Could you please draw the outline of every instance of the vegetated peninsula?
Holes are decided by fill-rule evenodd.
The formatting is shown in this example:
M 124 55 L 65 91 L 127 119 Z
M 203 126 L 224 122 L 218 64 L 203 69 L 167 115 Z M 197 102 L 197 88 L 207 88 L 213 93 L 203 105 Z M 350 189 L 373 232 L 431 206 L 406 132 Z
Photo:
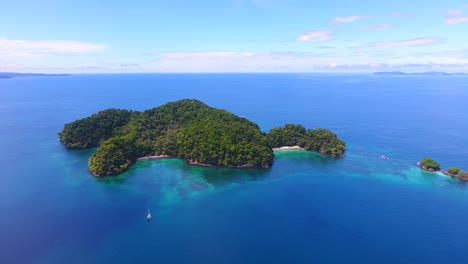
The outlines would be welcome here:
M 33 77 L 52 76 L 68 76 L 71 74 L 52 74 L 34 73 L 23 73 L 5 72 L 0 72 L 0 79 L 7 79 L 21 77 Z
M 442 76 L 461 75 L 468 75 L 465 73 L 460 72 L 458 73 L 450 73 L 437 71 L 423 72 L 418 72 L 410 73 L 398 71 L 392 71 L 390 72 L 375 72 L 372 74 L 379 75 L 431 75 Z
M 191 164 L 208 166 L 235 167 L 268 168 L 272 165 L 274 156 L 272 148 L 287 146 L 299 146 L 306 149 L 335 157 L 341 157 L 346 150 L 345 143 L 329 130 L 324 129 L 306 130 L 303 126 L 289 124 L 279 128 L 274 128 L 268 133 L 262 132 L 258 125 L 242 117 L 237 116 L 224 110 L 213 108 L 197 100 L 184 99 L 141 112 L 117 109 L 108 109 L 65 125 L 59 137 L 65 147 L 72 149 L 80 149 L 98 147 L 96 151 L 90 158 L 88 162 L 89 169 L 93 175 L 98 176 L 116 175 L 126 170 L 138 160 L 154 157 L 178 157 L 186 160 Z

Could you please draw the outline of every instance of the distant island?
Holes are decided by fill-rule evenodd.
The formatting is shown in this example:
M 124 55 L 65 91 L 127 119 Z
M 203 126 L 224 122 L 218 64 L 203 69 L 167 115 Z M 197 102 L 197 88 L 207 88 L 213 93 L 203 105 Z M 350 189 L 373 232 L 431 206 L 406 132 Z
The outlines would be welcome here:
M 440 169 L 440 164 L 435 161 L 432 159 L 425 157 L 427 158 L 423 158 L 418 164 L 419 165 L 421 169 L 432 172 L 439 171 Z
M 71 74 L 52 74 L 34 73 L 23 73 L 5 72 L 0 72 L 0 79 L 6 79 L 22 77 L 33 77 L 52 76 L 68 76 Z
M 441 170 L 440 168 L 440 164 L 434 160 L 429 158 L 424 158 L 417 164 L 419 165 L 421 169 L 432 172 L 436 172 Z M 457 178 L 460 180 L 464 181 L 468 181 L 468 173 L 462 171 L 458 168 L 456 167 L 452 167 L 447 170 L 442 170 L 442 173 L 449 176 Z
M 389 72 L 375 72 L 372 74 L 379 75 L 430 75 L 443 76 L 462 75 L 468 75 L 465 73 L 449 73 L 437 71 L 423 72 L 408 73 L 399 71 L 393 71 Z
M 463 181 L 468 181 L 468 173 L 460 170 L 460 169 L 456 167 L 452 167 L 447 170 L 448 171 L 443 171 L 444 174 L 449 176 L 457 178 Z
M 213 108 L 197 100 L 184 99 L 141 112 L 117 109 L 108 109 L 65 125 L 62 131 L 58 133 L 59 138 L 66 148 L 73 149 L 98 148 L 88 161 L 88 166 L 91 173 L 96 176 L 108 176 L 122 173 L 138 160 L 158 158 L 175 157 L 187 160 L 191 164 L 205 166 L 267 168 L 271 167 L 274 155 L 273 148 L 292 146 L 334 157 L 342 157 L 346 149 L 345 143 L 329 130 L 323 129 L 306 129 L 301 125 L 288 124 L 283 127 L 274 128 L 268 133 L 262 132 L 258 125 L 242 117 L 237 116 L 224 110 Z

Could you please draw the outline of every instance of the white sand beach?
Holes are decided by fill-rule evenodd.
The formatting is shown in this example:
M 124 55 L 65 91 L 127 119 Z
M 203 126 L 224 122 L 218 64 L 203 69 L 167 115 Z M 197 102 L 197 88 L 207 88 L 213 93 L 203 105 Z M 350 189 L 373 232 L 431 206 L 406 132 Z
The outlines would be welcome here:
M 303 149 L 302 147 L 298 146 L 283 146 L 285 147 L 275 148 L 271 149 L 274 151 L 280 150 L 284 150 L 299 149 Z

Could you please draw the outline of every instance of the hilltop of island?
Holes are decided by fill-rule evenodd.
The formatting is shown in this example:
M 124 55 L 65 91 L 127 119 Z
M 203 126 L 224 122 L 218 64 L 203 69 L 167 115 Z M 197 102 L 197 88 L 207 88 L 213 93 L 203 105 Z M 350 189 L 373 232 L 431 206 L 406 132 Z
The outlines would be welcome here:
M 398 71 L 392 71 L 390 72 L 375 72 L 372 74 L 379 75 L 428 75 L 443 76 L 462 75 L 468 75 L 465 73 L 460 72 L 458 73 L 450 73 L 437 71 L 423 72 L 418 72 L 410 73 Z
M 288 124 L 282 127 L 274 128 L 268 133 L 262 132 L 258 125 L 242 117 L 237 116 L 224 110 L 213 108 L 197 100 L 184 99 L 179 101 L 169 103 L 142 112 L 117 109 L 104 110 L 85 118 L 66 124 L 59 134 L 59 138 L 66 148 L 73 149 L 98 148 L 88 161 L 89 170 L 93 175 L 98 176 L 116 175 L 122 173 L 138 160 L 165 157 L 175 157 L 187 160 L 191 164 L 206 166 L 264 168 L 270 168 L 273 162 L 273 148 L 280 148 L 286 146 L 295 146 L 334 157 L 342 157 L 346 149 L 345 143 L 332 132 L 325 129 L 305 129 L 302 125 Z
M 0 72 L 0 79 L 6 79 L 22 77 L 34 77 L 53 76 L 68 76 L 71 74 L 53 74 L 35 73 L 24 73 L 6 72 Z

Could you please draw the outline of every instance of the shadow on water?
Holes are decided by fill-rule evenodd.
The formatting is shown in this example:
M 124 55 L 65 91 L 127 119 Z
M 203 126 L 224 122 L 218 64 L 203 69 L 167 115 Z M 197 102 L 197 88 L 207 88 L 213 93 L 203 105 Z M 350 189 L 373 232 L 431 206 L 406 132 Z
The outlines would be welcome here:
M 126 184 L 133 177 L 138 175 L 143 171 L 148 169 L 152 167 L 151 159 L 150 161 L 146 161 L 138 162 L 134 164 L 126 171 L 120 174 L 112 176 L 102 177 L 93 177 L 97 180 L 95 181 L 105 184 Z
M 195 166 L 188 164 L 185 160 L 174 158 L 143 161 L 135 163 L 128 171 L 118 175 L 109 177 L 93 177 L 87 168 L 87 161 L 96 148 L 82 150 L 74 150 L 64 149 L 68 157 L 68 163 L 74 171 L 80 171 L 80 174 L 86 174 L 96 182 L 108 185 L 128 185 L 143 186 L 147 189 L 152 190 L 163 188 L 177 189 L 180 195 L 189 196 L 194 193 L 203 193 L 209 190 L 219 190 L 249 183 L 278 179 L 292 174 L 289 172 L 307 172 L 314 171 L 320 173 L 331 173 L 336 174 L 344 171 L 348 174 L 375 176 L 383 175 L 400 178 L 404 180 L 411 180 L 413 174 L 405 173 L 414 168 L 414 164 L 409 164 L 407 160 L 400 160 L 396 159 L 384 160 L 375 155 L 370 157 L 364 153 L 349 152 L 342 158 L 335 158 L 318 153 L 301 150 L 287 150 L 275 151 L 274 162 L 271 169 L 233 168 Z M 420 178 L 426 181 L 439 181 L 442 176 L 431 172 L 421 171 Z M 467 183 L 447 176 L 446 183 L 456 188 L 466 188 Z M 396 166 L 400 169 L 395 170 Z
M 242 168 L 234 168 L 212 167 L 207 167 L 195 166 L 186 164 L 189 174 L 193 175 L 197 175 L 205 181 L 210 184 L 214 186 L 219 187 L 226 186 L 235 183 L 239 184 L 252 181 L 256 181 L 264 179 L 269 175 L 269 169 Z
M 318 168 L 331 166 L 340 160 L 312 152 L 297 150 L 289 150 L 275 153 L 275 159 L 272 168 L 268 169 L 250 168 L 233 168 L 197 166 L 188 164 L 185 160 L 174 158 L 141 161 L 131 166 L 129 170 L 119 175 L 108 177 L 95 177 L 96 181 L 106 184 L 125 184 L 135 177 L 140 177 L 148 174 L 152 174 L 156 177 L 167 177 L 166 174 L 171 174 L 175 177 L 181 177 L 187 180 L 191 180 L 191 184 L 195 187 L 197 182 L 202 182 L 216 188 L 221 188 L 238 184 L 243 184 L 249 182 L 264 181 L 274 177 L 272 171 L 275 167 L 275 163 L 288 162 L 292 162 L 302 164 L 310 164 L 314 166 L 319 165 Z
M 67 156 L 71 157 L 72 159 L 78 161 L 76 162 L 83 160 L 83 159 L 87 161 L 91 156 L 97 149 L 97 146 L 96 148 L 82 149 L 68 149 L 64 146 L 62 144 L 62 146 L 65 151 Z
M 222 186 L 234 183 L 239 183 L 253 180 L 257 180 L 267 175 L 269 170 L 265 169 L 239 168 L 207 167 L 192 165 L 181 159 L 173 158 L 167 158 L 169 159 L 151 160 L 138 162 L 131 166 L 130 169 L 121 174 L 109 177 L 96 177 L 96 181 L 109 184 L 124 184 L 132 178 L 134 177 L 143 176 L 143 174 L 153 174 L 155 169 L 150 169 L 156 166 L 158 167 L 160 173 L 164 173 L 181 174 L 187 177 L 195 177 L 203 180 L 210 184 L 217 186 Z
M 190 165 L 184 160 L 176 158 L 169 158 L 163 159 L 142 161 L 138 162 L 131 166 L 128 170 L 121 174 L 109 177 L 96 177 L 96 181 L 104 183 L 125 183 L 129 178 L 143 173 L 148 169 L 152 167 L 156 164 L 165 170 L 179 170 L 188 175 L 195 175 L 205 180 L 209 183 L 215 185 L 223 185 L 233 183 L 239 183 L 249 181 L 255 181 L 267 177 L 270 173 L 270 169 L 245 168 L 206 167 L 202 166 Z M 291 152 L 285 155 L 281 155 L 280 159 L 310 160 L 311 158 L 316 161 L 323 163 L 331 163 L 335 161 L 335 159 L 315 153 L 303 151 L 300 152 L 290 151 Z M 94 150 L 69 150 L 69 152 L 82 159 L 90 157 Z M 275 160 L 279 159 L 277 156 Z
M 297 166 L 308 165 L 314 166 L 318 170 L 327 170 L 331 167 L 346 161 L 347 157 L 345 156 L 341 158 L 336 158 L 318 153 L 299 149 L 295 150 L 285 150 L 275 151 L 275 157 L 273 167 L 281 164 L 284 162 L 294 162 Z

